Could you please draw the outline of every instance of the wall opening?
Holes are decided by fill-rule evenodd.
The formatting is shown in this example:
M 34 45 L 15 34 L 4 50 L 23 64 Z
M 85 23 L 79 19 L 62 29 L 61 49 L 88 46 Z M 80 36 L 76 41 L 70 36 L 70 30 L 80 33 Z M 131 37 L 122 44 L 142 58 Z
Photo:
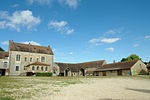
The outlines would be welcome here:
M 81 73 L 80 75 L 83 76 L 85 76 L 85 70 L 82 68 L 80 69 Z

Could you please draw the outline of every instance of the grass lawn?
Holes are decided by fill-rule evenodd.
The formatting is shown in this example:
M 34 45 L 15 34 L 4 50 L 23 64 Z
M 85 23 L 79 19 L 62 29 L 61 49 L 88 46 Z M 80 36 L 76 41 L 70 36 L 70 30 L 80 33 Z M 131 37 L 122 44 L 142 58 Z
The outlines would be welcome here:
M 150 79 L 150 76 L 116 76 L 111 77 L 109 76 L 104 77 L 96 76 L 78 77 L 39 77 L 31 76 L 33 77 L 21 76 L 2 76 L 4 77 L 0 77 L 0 100 L 5 100 L 22 99 L 27 99 L 33 97 L 33 96 L 38 97 L 42 96 L 53 95 L 54 93 L 58 93 L 61 89 L 63 87 L 65 87 L 72 84 L 72 85 L 75 84 L 83 83 L 82 80 L 82 79 L 97 78 L 121 78 L 119 77 L 126 78 L 133 78 L 138 79 L 136 78 Z

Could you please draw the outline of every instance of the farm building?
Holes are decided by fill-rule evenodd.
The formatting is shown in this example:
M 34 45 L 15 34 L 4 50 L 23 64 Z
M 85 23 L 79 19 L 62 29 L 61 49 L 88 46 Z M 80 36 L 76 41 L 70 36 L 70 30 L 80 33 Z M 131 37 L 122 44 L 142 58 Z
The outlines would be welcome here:
M 82 76 L 93 75 L 94 69 L 95 71 L 98 67 L 103 65 L 107 63 L 106 62 L 105 60 L 99 60 L 101 61 L 96 61 L 81 63 L 72 64 L 70 63 L 55 63 L 59 68 L 59 72 L 60 70 L 59 75 L 62 76 Z
M 31 45 L 29 42 L 29 44 L 25 44 L 17 43 L 12 40 L 13 41 L 9 41 L 9 75 L 26 75 L 26 72 L 29 71 L 29 72 L 32 71 L 33 73 L 37 71 L 45 71 L 47 69 L 48 72 L 53 72 L 53 55 L 54 55 L 50 47 L 51 46 L 46 47 L 42 46 Z M 28 70 L 26 70 L 27 68 L 25 67 L 28 67 Z
M 131 60 L 133 61 L 120 62 L 116 63 L 106 64 L 101 66 L 97 69 L 94 71 L 94 75 L 99 76 L 111 76 L 126 75 L 132 75 L 147 74 L 148 72 L 148 71 L 145 64 L 140 60 Z
M 150 62 L 147 66 L 148 72 L 150 76 Z
M 3 76 L 8 75 L 9 69 L 9 65 L 8 67 L 9 63 L 9 53 L 8 52 L 0 51 L 0 76 Z

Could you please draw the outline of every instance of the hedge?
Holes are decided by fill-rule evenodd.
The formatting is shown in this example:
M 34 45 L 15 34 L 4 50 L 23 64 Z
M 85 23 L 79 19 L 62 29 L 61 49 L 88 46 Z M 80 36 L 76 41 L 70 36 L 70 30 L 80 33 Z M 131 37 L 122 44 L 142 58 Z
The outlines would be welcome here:
M 54 75 L 50 72 L 47 72 L 43 73 L 38 72 L 34 74 L 37 76 L 51 76 Z

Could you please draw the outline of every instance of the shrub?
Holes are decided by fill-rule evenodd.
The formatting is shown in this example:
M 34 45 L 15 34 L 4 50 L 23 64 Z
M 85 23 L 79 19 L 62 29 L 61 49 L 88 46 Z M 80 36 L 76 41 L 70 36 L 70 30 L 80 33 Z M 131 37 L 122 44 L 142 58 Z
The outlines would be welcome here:
M 38 72 L 34 74 L 37 76 L 51 76 L 54 75 L 50 72 L 47 72 L 43 73 Z
M 0 100 L 14 100 L 14 99 L 7 97 L 1 97 Z
M 28 72 L 27 71 L 26 76 L 32 76 L 34 74 L 32 72 Z

